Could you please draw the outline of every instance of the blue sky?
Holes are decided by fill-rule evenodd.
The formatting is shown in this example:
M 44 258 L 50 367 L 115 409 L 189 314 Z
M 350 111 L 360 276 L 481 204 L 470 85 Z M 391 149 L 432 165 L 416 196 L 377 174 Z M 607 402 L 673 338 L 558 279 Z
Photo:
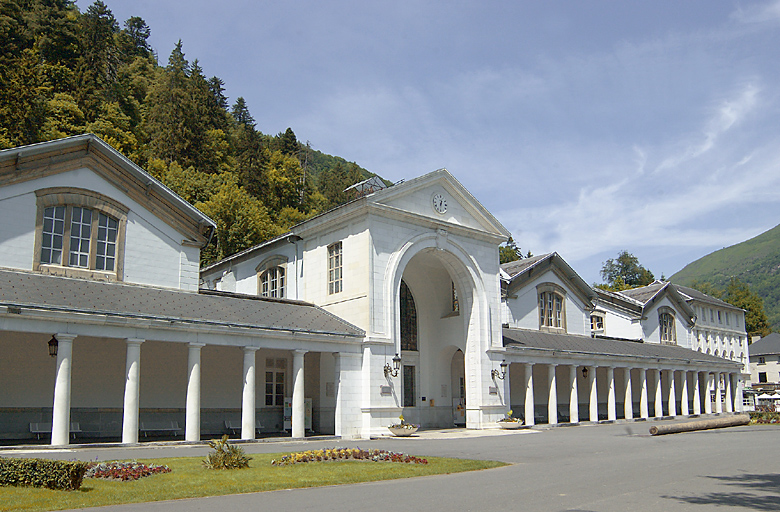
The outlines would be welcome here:
M 392 181 L 411 178 L 445 166 L 513 233 L 520 247 L 536 254 L 557 250 L 588 282 L 600 282 L 601 263 L 626 248 L 657 276 L 670 275 L 702 255 L 753 237 L 780 222 L 780 1 L 530 2 L 395 1 L 391 2 L 321 1 L 104 0 L 120 22 L 134 15 L 144 18 L 152 31 L 150 41 L 164 65 L 178 38 L 189 60 L 198 59 L 206 75 L 222 77 L 231 103 L 242 95 L 262 132 L 274 134 L 292 127 L 299 139 L 326 153 L 342 156 Z M 91 1 L 77 1 L 83 12 Z

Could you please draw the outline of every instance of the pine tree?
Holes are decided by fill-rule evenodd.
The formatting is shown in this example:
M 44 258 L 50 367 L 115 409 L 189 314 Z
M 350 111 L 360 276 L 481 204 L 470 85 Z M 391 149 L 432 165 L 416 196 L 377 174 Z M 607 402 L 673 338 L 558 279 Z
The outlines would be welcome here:
M 112 101 L 116 95 L 112 87 L 116 81 L 118 68 L 120 63 L 120 53 L 115 37 L 119 30 L 118 24 L 109 8 L 101 0 L 96 0 L 80 18 L 82 54 L 78 71 L 78 80 L 77 99 L 82 110 L 90 121 L 95 119 L 98 114 L 102 101 Z

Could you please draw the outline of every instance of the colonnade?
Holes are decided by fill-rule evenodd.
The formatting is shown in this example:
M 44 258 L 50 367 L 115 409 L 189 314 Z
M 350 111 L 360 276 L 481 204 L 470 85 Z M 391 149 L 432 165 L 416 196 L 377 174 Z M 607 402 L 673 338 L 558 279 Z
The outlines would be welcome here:
M 78 336 L 59 332 L 56 336 L 58 343 L 52 422 L 52 445 L 65 445 L 69 443 L 70 427 L 72 352 L 73 341 Z M 134 338 L 126 338 L 126 363 L 122 431 L 122 443 L 137 443 L 139 431 L 139 411 L 141 346 L 145 340 Z M 204 343 L 189 343 L 185 419 L 185 441 L 200 441 L 201 382 L 201 350 Z M 259 347 L 247 346 L 243 348 L 243 374 L 241 439 L 255 439 L 256 360 L 255 355 Z M 305 436 L 304 361 L 305 350 L 293 350 L 292 373 L 292 438 L 301 438 Z M 336 353 L 337 369 L 340 365 L 340 355 Z M 337 410 L 340 398 L 337 394 Z
M 653 397 L 652 417 L 664 417 L 664 402 L 668 403 L 666 416 L 692 415 L 742 411 L 742 399 L 736 391 L 738 372 L 731 372 L 683 369 L 670 367 L 644 367 L 609 365 L 586 365 L 551 363 L 521 363 L 524 370 L 524 408 L 526 425 L 535 425 L 534 366 L 546 367 L 547 415 L 549 424 L 559 423 L 557 367 L 568 366 L 569 405 L 569 421 L 574 424 L 581 421 L 579 406 L 580 392 L 578 374 L 580 370 L 584 378 L 588 403 L 587 420 L 593 422 L 599 421 L 599 389 L 596 370 L 603 367 L 607 382 L 603 385 L 607 395 L 600 397 L 606 401 L 606 419 L 612 421 L 618 419 L 617 400 L 622 397 L 623 404 L 622 419 L 635 419 L 635 387 L 631 372 L 638 372 L 638 418 L 647 419 L 651 417 L 649 396 Z M 622 377 L 623 386 L 617 390 L 616 383 L 616 373 Z M 714 390 L 714 400 L 710 399 L 709 390 Z M 680 410 L 676 410 L 679 398 Z M 666 379 L 661 378 L 666 372 Z

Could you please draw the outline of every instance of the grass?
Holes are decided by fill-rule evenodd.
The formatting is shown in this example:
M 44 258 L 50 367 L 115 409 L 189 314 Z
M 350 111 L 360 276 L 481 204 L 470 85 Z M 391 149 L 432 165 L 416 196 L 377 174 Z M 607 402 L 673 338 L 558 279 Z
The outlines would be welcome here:
M 271 467 L 270 460 L 281 458 L 283 454 L 253 454 L 250 468 L 235 470 L 208 470 L 203 467 L 201 458 L 178 458 L 142 460 L 148 464 L 167 465 L 172 469 L 171 473 L 156 475 L 129 482 L 110 481 L 99 479 L 85 479 L 80 490 L 71 492 L 36 488 L 12 487 L 0 487 L 0 511 L 22 510 L 29 511 L 57 510 L 220 495 L 345 484 L 478 470 L 505 466 L 502 462 L 430 457 L 428 465 L 357 461 L 306 463 L 283 467 Z

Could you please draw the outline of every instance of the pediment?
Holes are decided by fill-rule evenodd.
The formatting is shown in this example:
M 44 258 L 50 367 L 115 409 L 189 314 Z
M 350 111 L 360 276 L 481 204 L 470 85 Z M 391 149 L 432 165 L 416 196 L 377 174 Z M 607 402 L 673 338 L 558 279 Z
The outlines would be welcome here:
M 440 224 L 447 224 L 485 232 L 501 238 L 508 238 L 510 233 L 478 200 L 445 169 L 441 169 L 428 174 L 394 186 L 371 195 L 369 199 L 375 205 L 392 211 L 407 213 Z

